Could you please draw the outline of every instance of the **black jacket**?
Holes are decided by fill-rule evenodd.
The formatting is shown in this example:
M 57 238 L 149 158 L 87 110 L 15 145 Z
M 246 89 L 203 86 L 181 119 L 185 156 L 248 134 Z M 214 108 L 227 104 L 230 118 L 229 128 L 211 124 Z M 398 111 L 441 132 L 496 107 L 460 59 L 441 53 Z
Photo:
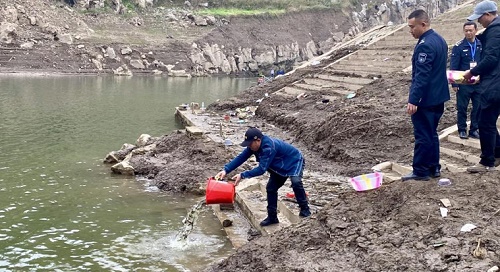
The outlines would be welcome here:
M 438 105 L 444 103 L 450 99 L 449 89 L 446 74 L 447 57 L 448 47 L 445 40 L 438 34 L 434 30 L 430 29 L 423 34 L 415 47 L 412 59 L 412 81 L 410 89 L 408 102 L 419 107 L 429 107 Z
M 481 41 L 483 48 L 481 55 L 481 61 L 470 71 L 474 75 L 480 75 L 480 85 L 483 94 L 481 98 L 482 107 L 490 105 L 492 103 L 496 104 L 500 102 L 500 17 L 496 17 L 483 33 L 476 37 Z

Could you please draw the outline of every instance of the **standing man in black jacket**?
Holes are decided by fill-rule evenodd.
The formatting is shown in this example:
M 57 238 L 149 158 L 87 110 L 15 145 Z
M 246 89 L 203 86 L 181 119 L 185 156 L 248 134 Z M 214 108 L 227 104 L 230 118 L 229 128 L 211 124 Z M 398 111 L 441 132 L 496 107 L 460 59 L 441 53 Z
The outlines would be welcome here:
M 480 99 L 480 89 L 479 85 L 452 84 L 452 88 L 456 93 L 457 117 L 457 125 L 460 139 L 466 139 L 469 137 L 479 139 L 478 126 L 478 119 Z M 477 26 L 476 22 L 468 21 L 463 26 L 464 38 L 455 44 L 452 50 L 450 61 L 450 70 L 466 71 L 475 67 L 480 60 L 480 56 L 482 48 L 481 42 L 476 38 Z M 467 109 L 470 101 L 472 101 L 472 110 L 470 116 L 470 127 L 468 135 L 467 133 Z
M 481 99 L 480 105 L 479 122 L 481 153 L 481 159 L 479 163 L 467 169 L 471 173 L 485 172 L 495 170 L 495 168 L 500 162 L 500 136 L 496 125 L 500 112 L 500 19 L 497 15 L 497 5 L 495 1 L 485 0 L 477 4 L 472 15 L 467 18 L 471 21 L 476 20 L 486 29 L 482 34 L 477 37 L 482 43 L 483 49 L 481 56 L 481 60 L 476 66 L 465 73 L 464 78 L 468 80 L 473 76 L 480 75 Z
M 445 40 L 430 27 L 430 20 L 427 13 L 423 10 L 416 10 L 409 15 L 408 20 L 408 26 L 413 37 L 418 40 L 413 53 L 412 62 L 412 81 L 409 93 L 407 108 L 407 113 L 411 115 L 411 119 L 414 129 L 415 144 L 414 148 L 413 165 L 412 163 L 413 171 L 407 175 L 401 177 L 402 181 L 413 180 L 428 180 L 432 177 L 439 177 L 441 166 L 439 163 L 440 154 L 439 141 L 437 130 L 438 123 L 444 112 L 444 103 L 450 99 L 449 89 L 446 74 L 447 57 L 448 47 Z

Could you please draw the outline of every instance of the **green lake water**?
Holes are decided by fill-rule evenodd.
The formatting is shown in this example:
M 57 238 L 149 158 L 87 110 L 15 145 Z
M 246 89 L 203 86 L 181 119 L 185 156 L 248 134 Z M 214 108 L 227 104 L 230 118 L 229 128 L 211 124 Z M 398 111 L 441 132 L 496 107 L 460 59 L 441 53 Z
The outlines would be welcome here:
M 208 104 L 216 100 L 233 96 L 253 84 L 255 80 L 224 78 L 101 77 L 81 76 L 35 76 L 3 75 L 0 81 L 0 271 L 195 271 L 228 254 L 233 250 L 220 224 L 210 209 L 203 210 L 194 229 L 186 244 L 179 244 L 174 237 L 182 226 L 182 219 L 199 198 L 161 192 L 149 184 L 127 177 L 111 174 L 109 165 L 102 164 L 102 160 L 108 152 L 120 149 L 123 143 L 133 143 L 143 133 L 159 137 L 179 127 L 174 118 L 174 107 L 183 103 L 195 102 Z

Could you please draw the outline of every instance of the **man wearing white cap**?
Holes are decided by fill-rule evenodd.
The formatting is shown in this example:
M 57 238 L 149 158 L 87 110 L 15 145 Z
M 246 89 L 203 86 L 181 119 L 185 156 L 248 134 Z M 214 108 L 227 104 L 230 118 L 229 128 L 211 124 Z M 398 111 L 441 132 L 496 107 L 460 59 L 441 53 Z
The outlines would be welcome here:
M 469 79 L 473 76 L 480 75 L 480 89 L 481 87 L 479 120 L 478 124 L 480 132 L 481 158 L 479 163 L 471 167 L 467 168 L 468 172 L 474 173 L 492 171 L 500 164 L 500 135 L 498 131 L 496 123 L 500 113 L 500 20 L 497 15 L 497 5 L 495 1 L 485 0 L 476 5 L 473 14 L 466 19 L 471 21 L 476 20 L 486 29 L 483 33 L 477 36 L 483 45 L 483 49 L 480 62 L 476 66 L 465 73 L 464 78 Z

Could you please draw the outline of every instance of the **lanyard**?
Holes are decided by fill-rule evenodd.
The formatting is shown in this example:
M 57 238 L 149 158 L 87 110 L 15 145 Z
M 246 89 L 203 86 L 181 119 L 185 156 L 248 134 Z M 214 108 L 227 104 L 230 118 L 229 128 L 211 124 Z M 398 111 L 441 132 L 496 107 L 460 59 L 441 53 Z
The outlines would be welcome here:
M 472 62 L 473 61 L 475 61 L 476 45 L 476 40 L 475 38 L 473 46 L 467 39 L 467 41 L 471 49 Z

